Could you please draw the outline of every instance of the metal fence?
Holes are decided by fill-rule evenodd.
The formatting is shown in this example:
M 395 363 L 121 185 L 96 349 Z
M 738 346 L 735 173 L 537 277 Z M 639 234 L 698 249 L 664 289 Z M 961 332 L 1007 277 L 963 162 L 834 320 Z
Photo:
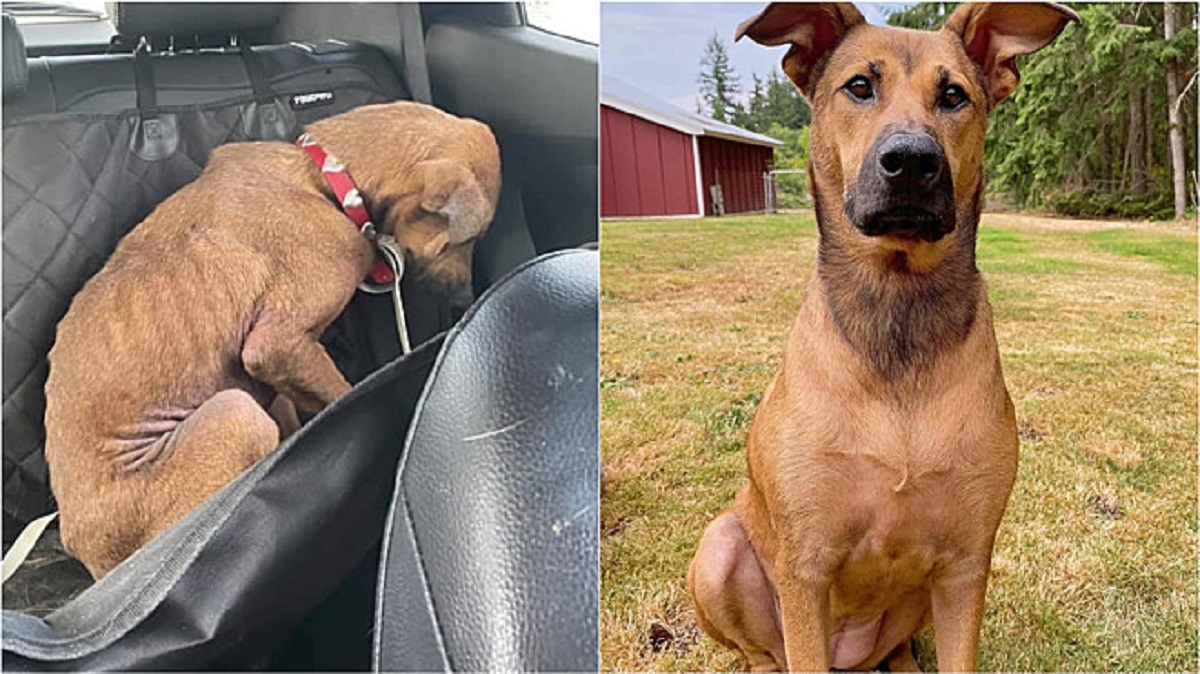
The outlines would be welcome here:
M 812 204 L 808 188 L 807 173 L 804 169 L 780 169 L 763 173 L 763 178 L 765 202 L 765 209 L 767 213 L 775 213 L 789 210 L 811 208 Z

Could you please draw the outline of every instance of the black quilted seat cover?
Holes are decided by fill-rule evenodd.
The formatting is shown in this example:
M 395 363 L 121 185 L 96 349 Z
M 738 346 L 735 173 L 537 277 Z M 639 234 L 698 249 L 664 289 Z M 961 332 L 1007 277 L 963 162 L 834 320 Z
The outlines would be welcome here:
M 131 56 L 61 57 L 31 60 L 28 93 L 4 104 L 3 151 L 3 509 L 6 521 L 24 522 L 52 509 L 42 448 L 46 359 L 58 320 L 64 315 L 72 297 L 102 265 L 121 237 L 166 197 L 199 175 L 212 150 L 223 143 L 262 139 L 255 119 L 259 109 L 239 53 L 174 54 L 155 64 L 160 115 L 179 134 L 168 155 L 148 160 L 139 149 L 142 127 L 137 109 Z M 382 54 L 370 47 L 337 43 L 332 47 L 294 45 L 256 49 L 281 105 L 289 108 L 298 126 L 363 105 L 405 97 L 404 90 Z M 291 110 L 291 95 L 325 91 L 335 94 L 328 104 Z M 220 81 L 204 85 L 206 75 Z
M 397 481 L 385 542 L 377 597 L 374 658 L 376 670 L 459 671 L 592 670 L 598 669 L 598 537 L 598 253 L 576 250 L 540 257 L 494 287 L 449 337 L 416 414 Z

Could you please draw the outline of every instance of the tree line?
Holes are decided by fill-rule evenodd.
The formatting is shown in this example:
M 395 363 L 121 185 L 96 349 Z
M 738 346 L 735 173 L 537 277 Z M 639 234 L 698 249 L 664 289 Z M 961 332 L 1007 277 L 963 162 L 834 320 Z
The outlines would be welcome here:
M 1197 4 L 1193 3 L 1100 3 L 1072 5 L 1083 21 L 1069 26 L 1051 46 L 1019 61 L 1022 84 L 991 116 L 985 155 L 990 200 L 1018 207 L 1046 210 L 1066 215 L 1171 218 L 1193 212 L 1200 197 L 1197 179 Z M 790 84 L 776 73 L 764 80 L 754 75 L 750 90 L 743 93 L 720 40 L 714 35 L 706 47 L 699 78 L 701 113 L 785 141 L 785 148 L 775 156 L 778 168 L 802 167 L 806 161 L 808 107 Z M 958 3 L 930 2 L 895 11 L 887 18 L 890 25 L 923 29 L 938 29 Z

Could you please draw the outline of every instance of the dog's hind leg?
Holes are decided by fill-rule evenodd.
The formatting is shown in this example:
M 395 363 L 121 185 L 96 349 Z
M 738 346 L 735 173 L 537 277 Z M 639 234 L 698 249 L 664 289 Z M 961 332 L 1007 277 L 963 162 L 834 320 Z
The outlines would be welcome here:
M 914 655 L 913 648 L 912 639 L 908 639 L 896 647 L 887 657 L 885 661 L 889 672 L 917 672 L 921 671 Z
M 79 555 L 96 578 L 101 577 L 139 548 L 173 525 L 273 449 L 279 444 L 279 425 L 246 391 L 231 389 L 216 393 L 153 443 L 159 447 L 155 459 L 143 462 L 120 477 L 111 498 L 112 506 L 121 512 L 135 511 L 141 524 L 140 536 L 122 537 L 123 544 L 90 551 L 79 550 Z
M 699 623 L 708 634 L 724 645 L 742 651 L 751 671 L 782 671 L 786 669 L 786 655 L 782 633 L 778 621 L 774 590 L 736 515 L 726 510 L 706 528 L 688 572 L 688 588 L 695 604 Z
M 153 522 L 147 540 L 169 527 L 274 449 L 279 443 L 279 427 L 273 418 L 246 392 L 236 389 L 220 391 L 206 401 L 176 430 L 175 449 L 170 459 L 146 476 L 156 484 L 145 492 L 158 503 L 146 503 Z

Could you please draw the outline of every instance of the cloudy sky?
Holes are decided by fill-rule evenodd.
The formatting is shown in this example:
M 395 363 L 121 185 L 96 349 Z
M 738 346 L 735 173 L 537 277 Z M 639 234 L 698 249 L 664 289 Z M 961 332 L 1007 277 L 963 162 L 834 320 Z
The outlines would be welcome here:
M 747 39 L 734 44 L 733 37 L 737 24 L 764 8 L 765 2 L 676 3 L 602 2 L 601 7 L 601 69 L 606 76 L 612 76 L 692 111 L 698 86 L 696 82 L 705 45 L 714 31 L 726 46 L 734 69 L 744 90 L 750 87 L 752 74 L 756 73 L 765 78 L 771 71 L 781 72 L 778 67 L 787 46 L 771 48 L 760 46 Z M 870 23 L 884 23 L 886 3 L 860 3 L 856 5 Z

